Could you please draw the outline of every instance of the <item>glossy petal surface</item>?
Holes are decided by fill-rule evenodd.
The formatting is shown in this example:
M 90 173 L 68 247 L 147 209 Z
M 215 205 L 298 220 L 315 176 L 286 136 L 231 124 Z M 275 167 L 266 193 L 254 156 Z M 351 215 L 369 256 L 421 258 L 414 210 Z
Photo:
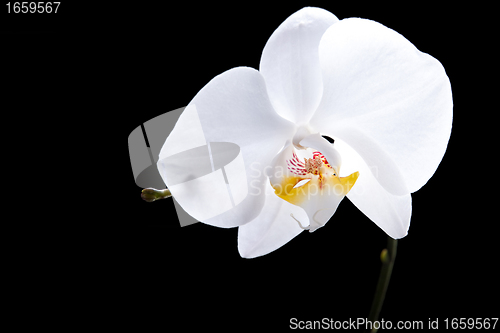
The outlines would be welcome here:
M 247 223 L 258 215 L 264 204 L 264 196 L 254 194 L 258 189 L 263 190 L 267 180 L 264 175 L 263 170 L 277 153 L 285 140 L 293 134 L 295 126 L 277 114 L 270 103 L 263 77 L 258 71 L 247 67 L 239 67 L 227 71 L 214 78 L 195 96 L 179 119 L 171 134 L 167 139 L 160 153 L 158 167 L 163 179 L 180 205 L 191 215 L 202 222 L 221 227 L 232 227 Z M 191 149 L 193 153 L 189 156 L 190 164 L 206 168 L 212 167 L 212 172 L 200 177 L 171 185 L 172 179 L 168 178 L 169 170 L 177 174 L 186 169 L 187 159 L 176 159 L 175 157 Z M 210 150 L 211 144 L 222 142 L 235 144 L 240 148 L 239 159 L 230 165 L 215 167 L 214 156 Z M 206 144 L 208 158 L 201 159 L 201 155 L 194 150 L 203 148 Z M 239 204 L 235 202 L 233 192 L 244 198 Z
M 341 175 L 359 171 L 359 176 L 355 185 L 347 195 L 347 197 L 353 204 L 386 233 L 391 237 L 396 239 L 404 237 L 407 234 L 410 223 L 412 207 L 411 202 L 411 194 L 407 194 L 399 196 L 392 194 L 382 187 L 375 177 L 377 170 L 371 170 L 371 168 L 356 151 L 339 138 L 335 138 L 335 144 L 337 149 L 345 161 L 342 166 Z
M 270 98 L 275 110 L 284 117 L 296 123 L 308 120 L 316 109 L 321 99 L 323 89 L 318 52 L 318 46 L 321 38 L 326 29 L 339 20 L 333 14 L 320 8 L 306 7 L 288 17 L 275 31 L 270 37 L 263 50 L 260 65 L 260 71 L 265 78 Z
M 396 194 L 411 193 L 423 186 L 435 171 L 441 160 L 446 149 L 451 130 L 453 106 L 450 83 L 442 65 L 434 58 L 420 51 L 404 37 L 396 32 L 376 22 L 363 19 L 352 18 L 342 20 L 329 28 L 322 37 L 319 48 L 319 54 L 324 86 L 323 97 L 318 109 L 311 120 L 311 125 L 324 134 L 334 136 L 339 132 L 351 128 L 362 135 L 357 138 L 345 137 L 345 141 L 358 151 L 367 164 L 380 168 L 378 181 L 388 191 Z M 398 170 L 397 176 L 403 179 L 405 183 L 399 185 L 394 182 L 387 182 L 391 170 Z M 365 155 L 372 146 L 377 148 L 383 161 L 379 166 L 374 156 Z
M 302 208 L 293 205 L 281 199 L 274 194 L 274 189 L 267 183 L 265 191 L 265 204 L 259 215 L 252 221 L 238 228 L 238 248 L 240 255 L 244 258 L 252 258 L 264 255 L 277 249 L 285 244 L 303 231 L 296 222 L 290 215 L 291 214 L 302 220 L 307 220 L 307 216 Z

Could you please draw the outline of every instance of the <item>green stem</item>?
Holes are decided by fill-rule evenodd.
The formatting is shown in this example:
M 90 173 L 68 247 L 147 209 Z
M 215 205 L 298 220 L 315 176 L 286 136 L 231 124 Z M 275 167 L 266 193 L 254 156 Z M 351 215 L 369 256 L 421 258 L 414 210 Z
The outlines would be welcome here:
M 382 262 L 382 266 L 374 297 L 369 315 L 368 320 L 373 323 L 378 320 L 379 315 L 383 304 L 390 280 L 395 259 L 397 251 L 397 240 L 394 239 L 388 236 L 388 241 L 386 249 L 382 250 L 380 257 Z M 371 332 L 374 333 L 378 331 L 372 326 Z
M 154 201 L 171 197 L 171 191 L 167 189 L 159 190 L 152 188 L 147 188 L 142 190 L 141 195 L 142 199 L 148 202 L 152 202 Z

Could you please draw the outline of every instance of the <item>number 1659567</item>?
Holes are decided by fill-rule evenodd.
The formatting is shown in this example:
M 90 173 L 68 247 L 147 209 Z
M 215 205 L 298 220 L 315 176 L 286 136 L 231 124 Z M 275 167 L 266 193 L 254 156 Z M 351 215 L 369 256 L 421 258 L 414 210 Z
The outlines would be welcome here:
M 57 13 L 59 6 L 61 2 L 13 2 L 15 3 L 8 2 L 6 5 L 8 9 L 8 13 L 16 13 L 14 14 L 23 13 Z

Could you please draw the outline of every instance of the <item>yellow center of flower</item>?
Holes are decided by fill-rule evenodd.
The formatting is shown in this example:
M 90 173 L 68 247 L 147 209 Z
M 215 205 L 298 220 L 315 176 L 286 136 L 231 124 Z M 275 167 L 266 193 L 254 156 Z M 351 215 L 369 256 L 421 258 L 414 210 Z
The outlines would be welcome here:
M 345 196 L 350 190 L 359 176 L 359 172 L 356 172 L 346 177 L 339 177 L 337 172 L 330 165 L 324 156 L 319 152 L 313 152 L 313 158 L 305 158 L 302 163 L 294 152 L 292 159 L 286 161 L 288 169 L 290 172 L 288 176 L 283 177 L 281 184 L 276 184 L 273 186 L 276 195 L 292 204 L 300 206 L 305 200 L 317 195 L 328 195 Z

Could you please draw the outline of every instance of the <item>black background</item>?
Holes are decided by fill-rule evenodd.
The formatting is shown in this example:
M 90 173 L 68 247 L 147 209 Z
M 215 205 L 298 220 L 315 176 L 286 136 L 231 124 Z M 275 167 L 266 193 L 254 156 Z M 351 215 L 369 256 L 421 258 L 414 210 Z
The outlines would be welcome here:
M 22 260 L 12 259 L 32 276 L 26 282 L 28 308 L 42 314 L 50 302 L 49 314 L 40 315 L 38 322 L 49 326 L 110 328 L 133 327 L 143 331 L 164 331 L 180 325 L 185 329 L 259 329 L 288 330 L 290 318 L 301 320 L 367 318 L 380 268 L 379 254 L 386 244 L 386 235 L 346 199 L 326 227 L 313 234 L 303 233 L 270 255 L 254 259 L 241 259 L 237 250 L 237 228 L 221 229 L 199 223 L 180 229 L 171 200 L 148 203 L 142 201 L 131 170 L 127 142 L 129 133 L 142 123 L 165 112 L 187 105 L 197 92 L 215 76 L 238 65 L 258 68 L 261 52 L 269 36 L 288 16 L 307 5 L 328 9 L 340 19 L 350 17 L 371 18 L 399 32 L 422 50 L 441 61 L 451 80 L 455 108 L 452 133 L 446 154 L 436 173 L 422 189 L 412 195 L 413 211 L 409 235 L 400 240 L 391 282 L 380 318 L 387 320 L 422 320 L 427 328 L 428 320 L 439 318 L 439 327 L 444 329 L 444 319 L 499 317 L 496 231 L 498 218 L 490 213 L 491 203 L 486 200 L 496 181 L 489 168 L 477 168 L 478 161 L 493 161 L 476 147 L 484 147 L 482 139 L 470 140 L 486 123 L 474 115 L 485 108 L 469 104 L 479 96 L 472 92 L 478 80 L 467 79 L 481 71 L 469 64 L 471 56 L 485 48 L 468 21 L 473 13 L 424 2 L 393 4 L 325 1 L 282 3 L 194 3 L 170 4 L 123 2 L 105 6 L 97 2 L 62 2 L 58 14 L 6 14 L 6 7 L 1 8 L 5 106 L 13 116 L 29 117 L 29 153 L 22 156 L 28 160 L 35 158 L 42 174 L 30 179 L 31 184 L 44 190 L 39 200 L 50 199 L 38 213 L 38 227 L 27 227 L 18 234 L 20 241 L 14 251 Z

